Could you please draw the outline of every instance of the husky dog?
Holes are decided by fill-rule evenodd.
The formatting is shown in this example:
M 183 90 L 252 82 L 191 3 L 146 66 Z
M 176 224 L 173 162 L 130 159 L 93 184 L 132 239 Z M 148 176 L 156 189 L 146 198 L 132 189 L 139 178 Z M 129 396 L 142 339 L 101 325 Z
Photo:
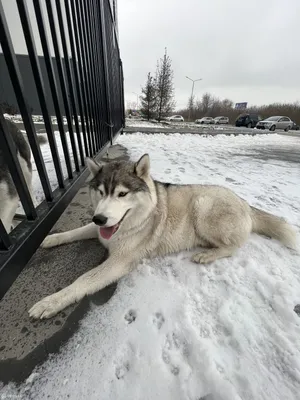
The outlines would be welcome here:
M 8 233 L 13 229 L 13 221 L 19 202 L 19 197 L 4 157 L 3 151 L 0 148 L 0 218 L 5 228 Z M 24 178 L 33 201 L 36 205 L 36 200 L 33 194 L 32 187 L 32 175 L 31 154 L 31 150 L 26 137 L 17 127 L 13 122 L 6 120 L 7 127 L 14 143 L 16 152 Z M 37 137 L 39 144 L 43 144 L 47 142 L 46 137 L 42 135 L 38 135 Z
M 90 197 L 95 211 L 91 224 L 67 232 L 48 235 L 42 244 L 44 249 L 84 239 L 97 238 L 109 250 L 109 258 L 100 265 L 79 277 L 74 283 L 36 303 L 29 311 L 31 317 L 44 319 L 53 316 L 69 305 L 103 288 L 127 274 L 144 258 L 151 258 L 203 246 L 203 251 L 198 251 L 191 257 L 195 263 L 206 264 L 221 258 L 232 256 L 245 242 L 252 231 L 278 240 L 288 247 L 296 248 L 296 233 L 292 227 L 282 219 L 253 207 L 230 190 L 224 187 L 208 185 L 174 185 L 153 180 L 150 174 L 150 157 L 145 153 L 137 163 L 129 161 L 116 161 L 101 165 L 92 159 L 87 159 L 87 164 L 92 176 L 89 182 Z

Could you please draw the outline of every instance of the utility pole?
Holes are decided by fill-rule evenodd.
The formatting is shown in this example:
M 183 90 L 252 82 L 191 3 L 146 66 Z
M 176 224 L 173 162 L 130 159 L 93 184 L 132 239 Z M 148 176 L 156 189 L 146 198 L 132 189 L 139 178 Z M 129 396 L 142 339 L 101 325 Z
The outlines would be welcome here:
M 202 78 L 201 78 L 194 80 L 190 78 L 187 75 L 186 78 L 193 82 L 192 86 L 191 99 L 193 99 L 194 86 L 195 82 L 202 80 Z M 190 122 L 191 110 L 191 106 L 189 109 L 189 118 L 188 118 Z
M 138 94 L 135 92 L 131 92 L 137 96 L 137 101 L 136 106 L 138 112 Z

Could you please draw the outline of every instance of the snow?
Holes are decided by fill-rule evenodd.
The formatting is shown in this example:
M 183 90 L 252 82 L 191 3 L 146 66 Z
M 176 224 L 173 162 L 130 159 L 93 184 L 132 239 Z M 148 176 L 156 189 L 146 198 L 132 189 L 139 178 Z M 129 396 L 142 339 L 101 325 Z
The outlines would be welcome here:
M 126 127 L 132 127 L 151 128 L 161 128 L 166 127 L 170 124 L 168 122 L 162 123 L 160 123 L 154 120 L 146 121 L 147 120 L 134 119 L 126 118 Z
M 176 129 L 186 129 L 194 131 L 204 131 L 210 130 L 208 131 L 213 131 L 217 130 L 218 131 L 222 130 L 239 132 L 247 130 L 247 128 L 241 128 L 230 125 L 199 124 L 197 124 L 194 122 L 188 122 L 164 121 L 160 123 L 155 120 L 146 121 L 146 120 L 126 118 L 126 128 L 141 128 L 141 132 L 145 128 L 169 128 L 173 130 Z
M 47 143 L 40 146 L 42 157 L 44 161 L 50 184 L 52 190 L 54 190 L 58 187 L 56 174 L 53 162 L 52 154 L 48 143 Z M 35 195 L 36 204 L 39 204 L 46 199 L 45 198 L 41 182 L 38 174 L 36 165 L 33 156 L 31 157 L 33 174 L 32 176 L 32 182 L 34 197 Z M 68 177 L 66 165 L 60 135 L 58 131 L 54 131 L 57 147 L 58 153 L 60 157 L 62 171 L 64 178 Z M 73 172 L 75 169 L 75 167 L 73 154 L 69 134 L 69 132 L 66 132 L 66 139 L 69 151 L 70 158 Z M 24 210 L 20 202 L 17 211 L 18 214 L 24 214 Z M 77 136 L 78 135 L 74 134 L 74 138 L 76 145 L 78 151 L 78 143 Z M 81 141 L 83 147 L 83 139 L 81 134 Z M 47 138 L 46 134 L 43 135 Z M 25 131 L 21 131 L 25 133 Z M 80 158 L 79 161 L 80 164 Z
M 190 261 L 191 252 L 145 261 L 132 273 L 120 280 L 115 294 L 106 305 L 99 307 L 94 305 L 82 321 L 79 329 L 58 354 L 53 355 L 33 372 L 33 376 L 18 388 L 11 384 L 0 389 L 0 398 L 44 399 L 137 400 L 159 399 L 170 400 L 252 400 L 298 400 L 300 391 L 300 319 L 293 310 L 300 301 L 300 256 L 271 240 L 254 235 L 234 257 L 217 261 L 210 266 L 199 266 Z M 150 155 L 153 175 L 156 179 L 177 183 L 210 183 L 224 185 L 231 188 L 253 205 L 287 218 L 292 223 L 300 228 L 300 170 L 298 164 L 273 158 L 266 160 L 253 156 L 261 150 L 271 151 L 274 146 L 299 148 L 299 138 L 278 135 L 201 137 L 197 135 L 145 135 L 141 133 L 120 136 L 117 141 L 128 148 L 134 160 L 147 151 Z

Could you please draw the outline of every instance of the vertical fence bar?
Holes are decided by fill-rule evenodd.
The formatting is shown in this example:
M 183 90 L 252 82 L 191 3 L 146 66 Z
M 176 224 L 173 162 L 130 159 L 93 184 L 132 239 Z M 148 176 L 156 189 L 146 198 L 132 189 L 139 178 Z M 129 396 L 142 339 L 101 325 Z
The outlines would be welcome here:
M 111 11 L 110 3 L 105 0 L 104 3 L 104 13 L 106 41 L 107 63 L 109 91 L 110 100 L 110 104 L 114 104 L 116 95 L 116 81 L 117 77 L 115 75 L 115 45 L 116 43 L 113 30 L 113 16 Z M 113 125 L 113 130 L 112 135 L 114 135 L 116 129 L 115 122 L 116 107 L 111 107 L 111 125 Z M 112 23 L 108 23 L 109 20 Z
M 10 133 L 6 122 L 1 109 L 0 110 L 0 147 L 2 151 L 7 165 L 16 189 L 18 193 L 23 207 L 26 215 L 29 220 L 34 220 L 37 216 L 32 199 L 17 157 L 16 148 L 15 144 Z
M 98 57 L 97 44 L 95 40 L 95 35 L 94 22 L 96 14 L 94 7 L 91 10 L 91 6 L 94 5 L 92 0 L 86 1 L 87 17 L 88 22 L 87 27 L 87 35 L 89 39 L 90 56 L 90 60 L 93 73 L 94 83 L 94 87 L 98 89 L 95 90 L 95 118 L 97 122 L 97 129 L 96 136 L 97 140 L 98 150 L 100 150 L 101 146 L 101 138 L 100 140 L 102 130 L 101 127 L 101 110 L 100 105 L 101 91 L 101 87 L 99 83 Z
M 88 60 L 85 45 L 85 40 L 83 34 L 83 27 L 85 22 L 83 21 L 81 7 L 81 0 L 74 0 L 76 5 L 76 13 L 77 17 L 80 46 L 80 50 L 83 62 L 84 84 L 86 85 L 88 97 L 87 99 L 90 122 L 92 126 L 92 136 L 93 154 L 96 154 L 97 150 L 96 149 L 95 134 L 96 128 L 94 118 L 93 109 L 92 90 L 89 78 L 88 67 Z
M 100 0 L 99 3 L 101 33 L 102 35 L 102 44 L 103 66 L 103 70 L 105 82 L 105 88 L 107 108 L 107 122 L 110 124 L 109 131 L 111 145 L 113 142 L 113 135 L 111 123 L 112 123 L 111 114 L 111 107 L 110 90 L 109 75 L 108 66 L 107 45 L 106 36 L 105 23 L 104 4 L 103 0 Z
M 73 155 L 76 172 L 80 170 L 76 145 L 74 135 L 72 121 L 71 117 L 70 112 L 69 102 L 67 93 L 65 79 L 60 52 L 56 30 L 54 15 L 51 0 L 47 1 L 46 0 L 46 4 L 52 39 L 56 60 L 61 89 L 66 116 L 69 134 Z
M 120 67 L 120 86 L 121 86 L 120 90 L 121 104 L 122 122 L 122 128 L 126 127 L 125 126 L 125 115 L 124 98 L 124 81 L 123 68 L 123 64 L 121 59 L 119 59 Z
M 102 139 L 102 143 L 106 143 L 109 138 L 110 123 L 107 109 L 106 92 L 104 71 L 104 67 L 103 62 L 104 62 L 103 53 L 103 41 L 101 29 L 101 23 L 100 6 L 98 0 L 95 0 L 96 19 L 95 32 L 96 36 L 96 40 L 98 47 L 98 52 L 97 50 L 98 58 L 98 70 L 99 78 L 101 89 L 101 109 L 102 129 L 102 133 L 101 137 Z
M 27 6 L 24 0 L 17 0 L 17 4 L 22 25 L 29 56 L 32 68 L 34 78 L 40 103 L 44 120 L 46 130 L 50 147 L 59 187 L 64 189 L 64 180 L 61 168 L 61 166 L 54 134 L 52 127 L 51 119 L 49 114 L 42 75 L 37 55 L 35 44 L 33 37 Z
M 76 15 L 75 0 L 70 0 L 71 4 L 71 10 L 73 22 L 75 38 L 77 54 L 78 58 L 78 65 L 80 80 L 81 87 L 81 91 L 83 95 L 83 106 L 85 117 L 86 125 L 88 136 L 89 152 L 90 156 L 93 156 L 93 127 L 91 119 L 90 121 L 89 101 L 88 97 L 89 97 L 88 89 L 85 84 L 85 80 L 83 62 L 84 55 L 82 54 L 79 35 L 80 25 L 78 19 Z M 65 0 L 67 4 L 69 0 Z
M 96 118 L 96 105 L 95 90 L 95 86 L 93 76 L 93 68 L 91 60 L 91 53 L 89 38 L 87 31 L 89 23 L 88 22 L 88 16 L 87 18 L 88 9 L 85 4 L 84 0 L 79 1 L 80 11 L 79 18 L 81 21 L 81 28 L 83 40 L 83 47 L 86 60 L 87 74 L 87 78 L 90 89 L 91 99 L 91 109 L 93 118 L 94 130 L 94 138 L 95 148 L 96 154 L 98 151 L 98 136 L 97 131 L 99 131 L 98 124 Z
M 60 0 L 56 0 L 56 7 L 60 32 L 61 40 L 62 44 L 66 70 L 67 79 L 68 83 L 71 102 L 77 135 L 77 141 L 80 155 L 81 165 L 84 166 L 85 164 L 82 145 L 81 135 L 79 126 L 77 110 L 75 98 L 73 90 L 73 85 L 70 65 L 65 33 L 63 17 L 62 16 L 61 5 Z
M 102 137 L 105 144 L 109 139 L 109 127 L 108 120 L 109 122 L 107 109 L 106 92 L 104 71 L 104 67 L 103 62 L 104 62 L 103 53 L 103 48 L 101 26 L 100 6 L 98 0 L 96 0 L 96 4 L 95 8 L 97 16 L 96 35 L 96 41 L 98 45 L 99 59 L 99 72 L 101 91 L 101 100 L 102 116 L 103 124 Z
M 106 114 L 105 93 L 105 89 L 103 83 L 103 73 L 101 53 L 101 46 L 102 38 L 99 34 L 100 19 L 98 3 L 98 0 L 94 0 L 93 8 L 94 12 L 94 24 L 93 28 L 94 34 L 94 40 L 96 44 L 97 52 L 96 51 L 97 59 L 96 65 L 97 67 L 97 75 L 98 79 L 99 91 L 100 122 L 101 131 L 100 138 L 100 142 L 101 146 L 106 143 L 105 136 L 104 138 L 107 129 L 106 118 L 107 118 Z
M 86 156 L 92 155 L 89 152 L 88 144 L 87 140 L 87 136 L 89 136 L 89 128 L 87 123 L 87 130 L 85 125 L 82 102 L 83 93 L 80 89 L 80 84 L 78 72 L 78 65 L 76 59 L 76 54 L 73 35 L 73 28 L 75 31 L 75 23 L 72 30 L 72 25 L 70 9 L 68 0 L 65 0 L 65 6 L 66 14 L 68 29 L 70 44 L 72 56 L 73 69 L 74 73 L 75 83 L 77 94 L 77 98 L 79 109 L 81 121 L 81 126 Z M 77 54 L 78 62 L 81 54 Z
M 58 95 L 58 90 L 55 77 L 51 54 L 50 53 L 48 39 L 46 34 L 44 18 L 41 9 L 40 0 L 33 0 L 33 3 L 38 27 L 44 56 L 48 79 L 49 79 L 50 88 L 58 126 L 66 165 L 69 180 L 73 178 L 73 175 L 70 157 L 63 121 L 60 108 L 60 103 Z
M 2 3 L 0 1 L 0 41 L 12 84 L 23 120 L 24 125 L 38 171 L 45 196 L 47 201 L 51 201 L 53 198 L 52 192 L 50 184 L 42 157 L 40 148 L 38 143 L 34 126 L 31 115 L 29 106 L 24 94 L 24 89 L 21 75 L 14 51 Z
M 3 250 L 8 250 L 11 245 L 11 242 L 9 236 L 6 231 L 2 222 L 0 218 L 0 251 Z

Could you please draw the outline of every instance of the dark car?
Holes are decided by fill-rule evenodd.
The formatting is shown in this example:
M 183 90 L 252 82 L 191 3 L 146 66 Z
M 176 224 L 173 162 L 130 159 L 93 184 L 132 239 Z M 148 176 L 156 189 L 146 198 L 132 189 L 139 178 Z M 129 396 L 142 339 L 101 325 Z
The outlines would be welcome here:
M 294 121 L 293 124 L 291 128 L 291 130 L 299 130 L 300 129 L 298 123 L 297 125 Z
M 242 114 L 236 119 L 235 126 L 240 127 L 254 128 L 258 122 L 262 119 L 259 115 L 255 114 Z

